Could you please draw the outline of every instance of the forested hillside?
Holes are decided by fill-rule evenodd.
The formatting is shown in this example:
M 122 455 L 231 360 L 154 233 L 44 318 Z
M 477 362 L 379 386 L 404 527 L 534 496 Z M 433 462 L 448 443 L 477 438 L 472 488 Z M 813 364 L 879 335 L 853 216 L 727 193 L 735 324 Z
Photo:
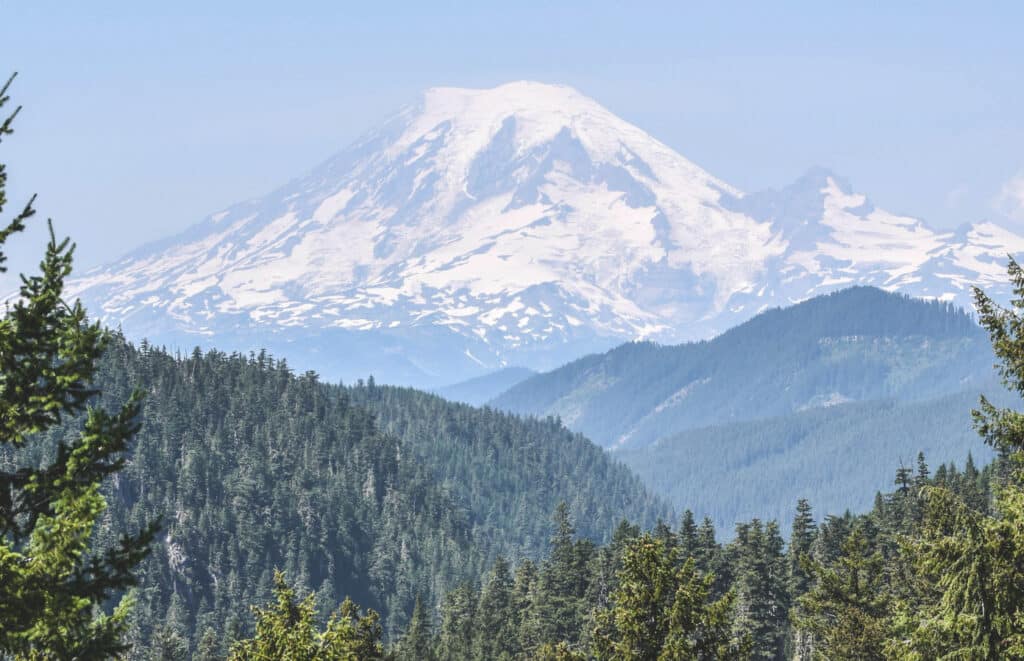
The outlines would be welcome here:
M 671 346 L 642 343 L 626 344 L 604 354 L 588 356 L 560 368 L 528 379 L 491 401 L 494 406 L 512 412 L 559 416 L 567 426 L 608 447 L 637 447 L 688 429 L 783 415 L 825 405 L 892 398 L 906 401 L 950 394 L 979 386 L 991 377 L 993 357 L 983 332 L 966 312 L 947 304 L 914 299 L 861 286 L 812 299 L 789 308 L 768 311 L 710 341 Z
M 977 401 L 977 391 L 968 391 L 921 402 L 876 401 L 844 404 L 772 418 L 683 431 L 641 448 L 613 453 L 635 471 L 650 489 L 666 498 L 681 511 L 689 507 L 700 517 L 709 516 L 718 527 L 730 531 L 735 523 L 755 518 L 785 520 L 798 499 L 813 494 L 816 506 L 824 512 L 865 511 L 871 507 L 874 494 L 891 486 L 890 471 L 896 466 L 912 466 L 919 451 L 963 467 L 970 458 L 979 465 L 987 464 L 994 455 L 972 428 L 970 411 Z M 1020 404 L 994 382 L 986 391 L 994 393 L 993 400 L 1003 404 Z
M 300 591 L 313 590 L 320 605 L 333 607 L 346 596 L 381 612 L 387 633 L 404 625 L 418 594 L 431 606 L 462 581 L 475 579 L 500 554 L 510 558 L 538 557 L 553 532 L 551 515 L 560 501 L 568 501 L 581 530 L 601 541 L 623 515 L 649 525 L 668 512 L 626 468 L 606 458 L 600 449 L 552 422 L 524 421 L 508 415 L 451 404 L 431 395 L 367 385 L 350 389 L 320 383 L 313 374 L 293 375 L 286 364 L 264 355 L 245 357 L 214 352 L 178 358 L 145 345 L 138 348 L 117 340 L 102 359 L 96 385 L 104 391 L 100 404 L 122 401 L 134 386 L 146 391 L 142 428 L 124 470 L 115 477 L 100 540 L 110 544 L 113 531 L 132 529 L 156 517 L 164 517 L 159 544 L 142 566 L 132 639 L 144 648 L 157 642 L 197 641 L 208 628 L 223 635 L 223 645 L 252 626 L 247 607 L 269 597 L 274 568 L 281 569 Z M 32 447 L 50 448 L 80 425 L 76 419 L 48 433 L 49 441 Z M 383 418 L 384 430 L 369 407 Z
M 992 489 L 1006 477 L 1007 464 L 994 464 L 981 471 L 940 466 L 932 475 L 923 458 L 897 472 L 894 491 L 878 495 L 869 513 L 820 516 L 808 501 L 802 499 L 788 517 L 785 532 L 778 521 L 754 518 L 729 528 L 731 541 L 723 543 L 710 520 L 698 521 L 687 510 L 676 526 L 659 525 L 648 533 L 623 521 L 610 544 L 600 547 L 572 535 L 571 521 L 564 520 L 547 556 L 540 564 L 496 562 L 479 585 L 465 585 L 447 595 L 433 633 L 422 622 L 400 642 L 398 661 L 482 659 L 637 660 L 848 659 L 1021 658 L 1016 655 L 985 655 L 963 638 L 984 630 L 985 624 L 968 612 L 954 617 L 939 599 L 947 585 L 929 567 L 929 542 L 939 537 L 952 558 L 960 541 L 942 536 L 931 496 L 962 503 L 967 515 L 978 520 L 994 511 Z M 936 615 L 962 620 L 961 630 L 934 619 Z M 976 570 L 971 566 L 956 568 L 957 580 Z M 976 654 L 938 656 L 953 649 Z M 977 603 L 966 595 L 961 607 L 972 608 Z M 991 559 L 980 551 L 974 560 Z
M 451 403 L 437 396 L 413 389 L 361 384 L 347 390 L 353 404 L 372 412 L 382 430 L 404 441 L 401 448 L 410 455 L 404 458 L 426 468 L 433 482 L 452 495 L 460 506 L 472 514 L 476 536 L 488 538 L 487 551 L 493 556 L 497 552 L 509 558 L 535 554 L 536 550 L 545 547 L 552 531 L 551 514 L 560 503 L 567 503 L 582 536 L 596 540 L 605 539 L 627 510 L 642 513 L 642 525 L 650 525 L 668 512 L 656 498 L 646 495 L 639 479 L 612 457 L 581 435 L 569 431 L 552 419 L 522 418 L 491 409 Z

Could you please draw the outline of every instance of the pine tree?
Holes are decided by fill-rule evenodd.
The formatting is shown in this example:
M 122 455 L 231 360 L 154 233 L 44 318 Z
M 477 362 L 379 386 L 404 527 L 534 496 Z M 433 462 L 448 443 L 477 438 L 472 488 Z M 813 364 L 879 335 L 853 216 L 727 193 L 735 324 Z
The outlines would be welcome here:
M 0 448 L 13 470 L 0 471 L 0 655 L 32 656 L 36 658 L 97 658 L 125 651 L 123 639 L 131 598 L 122 598 L 111 613 L 101 608 L 134 583 L 133 569 L 145 557 L 156 530 L 155 524 L 102 549 L 89 542 L 107 503 L 99 491 L 106 478 L 122 468 L 128 442 L 137 431 L 141 396 L 136 392 L 116 414 L 87 406 L 98 393 L 90 386 L 109 337 L 98 324 L 89 324 L 80 302 L 68 303 L 63 298 L 65 278 L 71 273 L 74 248 L 68 240 L 58 241 L 50 224 L 50 239 L 37 276 L 22 276 L 19 301 L 7 309 L 0 323 Z M 60 443 L 51 462 L 43 465 L 29 459 L 31 446 L 38 444 L 40 433 L 88 410 L 83 429 L 75 439 Z M 34 213 L 32 200 L 0 230 L 0 272 L 6 259 L 2 251 L 9 237 L 23 230 Z M 0 123 L 0 139 L 10 134 L 18 108 Z M 6 204 L 6 169 L 0 164 L 0 212 Z M 0 108 L 5 104 L 12 77 L 0 90 Z
M 730 547 L 735 557 L 735 588 L 737 592 L 738 614 L 736 625 L 738 632 L 749 634 L 753 641 L 752 656 L 756 659 L 775 659 L 782 658 L 786 638 L 788 613 L 790 606 L 787 585 L 788 572 L 783 553 L 783 541 L 774 520 L 765 525 L 755 518 L 751 523 L 737 525 L 737 537 Z
M 716 602 L 709 601 L 713 576 L 699 574 L 692 558 L 680 564 L 679 549 L 650 534 L 645 534 L 628 544 L 624 554 L 617 588 L 613 594 L 611 606 L 597 613 L 594 650 L 596 658 L 611 660 L 669 661 L 695 659 L 745 659 L 749 647 L 733 638 L 732 625 L 733 596 L 731 592 Z
M 474 657 L 481 661 L 497 661 L 514 659 L 518 652 L 517 625 L 517 614 L 514 609 L 513 596 L 513 583 L 508 564 L 500 555 L 493 565 L 489 579 L 483 587 L 477 607 L 475 630 Z
M 432 626 L 429 613 L 423 604 L 421 598 L 417 596 L 413 612 L 406 630 L 395 650 L 395 661 L 431 661 L 435 658 Z
M 997 368 L 1004 384 L 1009 389 L 1024 396 L 1024 269 L 1011 257 L 1008 266 L 1008 273 L 1014 288 L 1014 296 L 1009 309 L 999 306 L 979 288 L 974 289 L 975 304 L 981 323 L 988 331 L 993 349 L 999 361 Z M 1018 452 L 1024 451 L 1024 413 L 1008 408 L 998 408 L 982 395 L 978 409 L 971 412 L 977 430 L 984 440 L 994 448 Z M 969 462 L 969 470 L 976 473 L 972 458 Z
M 573 649 L 568 643 L 563 641 L 556 644 L 547 643 L 541 646 L 532 658 L 536 661 L 585 661 L 589 658 L 583 651 Z
M 441 610 L 441 622 L 438 645 L 438 657 L 443 661 L 461 661 L 472 658 L 471 653 L 475 637 L 473 627 L 475 619 L 477 594 L 472 585 L 463 584 L 446 594 Z
M 240 661 L 276 661 L 280 659 L 314 659 L 328 661 L 370 661 L 384 658 L 381 628 L 377 614 L 372 609 L 361 615 L 357 606 L 347 598 L 331 617 L 324 631 L 319 631 L 316 624 L 315 597 L 312 593 L 301 601 L 297 601 L 294 589 L 287 584 L 281 572 L 274 572 L 274 603 L 265 608 L 254 608 L 256 619 L 256 631 L 252 638 L 238 641 L 233 644 L 229 659 Z
M 797 504 L 797 509 L 792 528 L 788 553 L 790 593 L 794 595 L 800 595 L 806 593 L 810 587 L 811 578 L 803 566 L 802 559 L 810 556 L 812 546 L 816 536 L 816 529 L 810 504 L 806 499 L 800 499 Z
M 585 606 L 582 602 L 586 585 L 585 574 L 589 558 L 585 557 L 586 551 L 574 542 L 575 530 L 570 519 L 568 505 L 562 501 L 557 507 L 553 518 L 555 531 L 551 539 L 551 551 L 541 570 L 539 584 L 531 610 L 532 621 L 530 625 L 538 643 L 578 642 Z
M 882 659 L 884 646 L 889 633 L 888 626 L 889 605 L 888 592 L 884 583 L 883 560 L 880 553 L 871 551 L 863 527 L 858 524 L 843 542 L 841 554 L 835 567 L 827 567 L 804 556 L 803 563 L 816 580 L 813 588 L 798 600 L 799 607 L 794 611 L 798 630 L 809 633 L 813 640 L 813 657 L 817 659 Z
M 970 459 L 964 474 L 962 497 L 945 487 L 926 487 L 924 517 L 920 536 L 905 543 L 905 550 L 927 586 L 922 605 L 901 605 L 896 624 L 902 635 L 889 642 L 892 653 L 931 658 L 999 659 L 1024 657 L 1024 584 L 1020 567 L 1024 558 L 1024 477 L 1019 468 L 1024 465 L 1024 413 L 1008 408 L 998 408 L 982 395 L 978 409 L 972 412 L 975 426 L 982 438 L 1009 460 L 1014 469 L 1006 482 L 996 490 L 996 517 L 989 514 L 979 485 L 981 476 Z M 1007 268 L 1015 292 L 1009 310 L 999 306 L 977 287 L 973 292 L 981 324 L 986 328 L 999 363 L 998 370 L 1006 388 L 1024 396 L 1024 272 L 1012 257 Z
M 158 626 L 150 642 L 144 658 L 148 661 L 187 661 L 189 657 L 189 649 L 188 642 L 175 627 L 163 626 Z
M 222 643 L 215 629 L 211 627 L 207 627 L 202 632 L 194 657 L 194 661 L 221 661 L 224 657 L 222 650 Z
M 816 534 L 811 505 L 806 499 L 799 499 L 797 505 L 797 509 L 792 528 L 787 556 L 789 567 L 789 591 L 794 599 L 806 594 L 812 588 L 812 574 L 807 568 L 807 563 L 811 558 L 812 547 Z M 794 628 L 790 647 L 793 659 L 810 659 L 814 646 L 813 635 L 805 629 Z M 800 607 L 797 603 L 790 619 L 796 619 L 799 615 Z
M 684 559 L 697 556 L 699 543 L 698 530 L 692 510 L 686 509 L 683 514 L 677 538 L 680 547 L 681 555 Z

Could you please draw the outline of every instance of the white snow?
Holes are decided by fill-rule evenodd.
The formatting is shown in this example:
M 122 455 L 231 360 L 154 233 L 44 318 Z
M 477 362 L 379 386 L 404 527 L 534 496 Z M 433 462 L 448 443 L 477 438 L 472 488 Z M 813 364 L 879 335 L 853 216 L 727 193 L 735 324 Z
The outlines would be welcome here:
M 620 339 L 646 338 L 667 341 L 706 337 L 767 308 L 851 284 L 870 284 L 966 304 L 970 285 L 1000 286 L 1007 252 L 1024 252 L 1024 238 L 992 223 L 976 224 L 964 235 L 935 231 L 919 220 L 867 207 L 865 196 L 847 192 L 830 176 L 821 187 L 822 207 L 810 216 L 758 220 L 725 201 L 743 194 L 699 168 L 678 153 L 569 87 L 519 81 L 487 90 L 437 88 L 427 91 L 419 105 L 398 115 L 396 137 L 376 152 L 359 142 L 313 174 L 261 200 L 218 213 L 162 250 L 138 253 L 72 282 L 69 289 L 110 323 L 145 317 L 147 327 L 182 333 L 216 333 L 220 315 L 244 313 L 254 324 L 295 334 L 306 326 L 367 330 L 434 324 L 494 347 L 495 358 L 466 353 L 471 360 L 504 362 L 506 351 L 587 334 Z M 798 245 L 791 237 L 796 227 L 804 238 Z

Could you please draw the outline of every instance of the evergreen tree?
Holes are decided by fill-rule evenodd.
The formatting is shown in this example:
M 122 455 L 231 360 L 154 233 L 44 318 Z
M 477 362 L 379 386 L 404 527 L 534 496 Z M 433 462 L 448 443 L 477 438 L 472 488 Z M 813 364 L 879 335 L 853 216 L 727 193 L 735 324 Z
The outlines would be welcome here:
M 331 617 L 323 632 L 316 627 L 315 597 L 311 594 L 301 601 L 297 601 L 294 589 L 287 584 L 282 573 L 276 572 L 274 578 L 274 603 L 266 608 L 254 608 L 256 619 L 256 631 L 252 638 L 234 642 L 229 658 L 238 661 L 277 661 L 281 659 L 302 659 L 330 661 L 369 661 L 385 658 L 381 641 L 382 632 L 377 614 L 372 609 L 363 615 L 354 603 L 346 599 Z
M 677 537 L 680 549 L 681 555 L 684 559 L 689 558 L 697 558 L 699 551 L 699 541 L 698 530 L 692 510 L 686 509 L 682 516 L 679 530 Z
M 433 634 L 430 614 L 424 606 L 421 598 L 417 596 L 413 612 L 406 630 L 395 650 L 395 661 L 431 661 L 435 658 Z
M 816 529 L 810 504 L 806 499 L 800 499 L 797 504 L 797 509 L 792 528 L 788 553 L 790 594 L 801 595 L 807 592 L 810 587 L 811 578 L 806 570 L 802 558 L 809 558 L 816 535 Z
M 551 539 L 551 552 L 541 568 L 539 584 L 531 608 L 531 627 L 538 643 L 578 642 L 584 617 L 584 606 L 582 602 L 586 588 L 586 574 L 592 548 L 586 545 L 578 545 L 574 539 L 575 530 L 570 519 L 568 505 L 562 501 L 557 507 L 554 514 L 555 532 Z
M 736 626 L 738 632 L 750 635 L 753 642 L 752 654 L 754 659 L 779 659 L 783 657 L 788 624 L 789 598 L 787 587 L 788 572 L 783 551 L 784 544 L 775 521 L 764 525 L 755 518 L 751 523 L 738 525 L 736 539 L 729 547 L 734 557 L 738 610 Z
M 884 580 L 883 559 L 879 552 L 871 551 L 862 526 L 857 525 L 843 543 L 841 554 L 835 567 L 826 567 L 804 556 L 803 563 L 816 580 L 813 588 L 799 599 L 795 620 L 799 631 L 809 633 L 813 642 L 813 658 L 825 660 L 834 659 L 881 659 L 888 634 L 889 598 Z
M 49 241 L 37 276 L 22 276 L 19 300 L 0 318 L 0 656 L 12 655 L 36 658 L 97 658 L 121 653 L 131 598 L 122 598 L 110 613 L 102 608 L 135 582 L 133 571 L 146 554 L 156 529 L 155 524 L 103 547 L 89 542 L 107 504 L 99 490 L 107 478 L 122 469 L 128 442 L 137 431 L 141 395 L 135 393 L 115 414 L 87 406 L 97 393 L 91 385 L 109 336 L 96 324 L 89 324 L 81 304 L 64 301 L 64 281 L 72 271 L 73 244 L 57 240 L 51 224 Z M 84 427 L 75 437 L 60 443 L 46 461 L 38 458 L 41 433 L 88 409 Z M 0 230 L 0 273 L 6 260 L 3 250 L 9 237 L 23 230 L 34 213 L 31 201 Z M 10 134 L 18 108 L 0 123 L 0 139 Z M 0 164 L 0 212 L 6 204 L 6 169 Z M 0 108 L 6 104 L 12 78 L 0 88 Z
M 222 643 L 216 631 L 213 627 L 208 627 L 203 630 L 194 657 L 194 661 L 220 661 L 225 658 L 222 649 Z
M 794 599 L 806 594 L 811 588 L 813 581 L 811 573 L 807 569 L 807 563 L 810 559 L 816 533 L 811 506 L 806 499 L 799 499 L 797 505 L 797 509 L 792 528 L 787 556 L 789 568 L 788 586 L 790 594 Z M 813 636 L 808 630 L 799 628 L 792 631 L 789 649 L 793 658 L 802 659 L 810 658 L 814 645 Z M 794 615 L 799 615 L 800 607 L 798 603 L 794 608 Z
M 146 661 L 189 661 L 189 649 L 187 641 L 175 627 L 160 625 L 156 630 L 150 642 L 145 655 Z
M 978 409 L 972 412 L 977 432 L 1016 468 L 996 493 L 995 516 L 988 514 L 979 473 L 970 459 L 963 475 L 963 487 L 960 495 L 944 487 L 926 487 L 924 519 L 921 534 L 904 545 L 926 587 L 922 605 L 902 605 L 896 625 L 904 635 L 890 642 L 893 653 L 931 657 L 984 659 L 1019 658 L 1024 655 L 1024 582 L 1021 569 L 1024 558 L 1024 479 L 1019 467 L 1024 465 L 1024 413 L 1008 408 L 998 408 L 982 395 Z M 1012 257 L 1007 268 L 1015 292 L 1009 309 L 1000 307 L 978 288 L 974 289 L 976 307 L 982 324 L 986 329 L 999 362 L 998 369 L 1005 387 L 1024 396 L 1024 272 Z
M 474 629 L 477 595 L 471 584 L 463 584 L 446 594 L 441 610 L 441 624 L 438 645 L 438 657 L 443 661 L 462 661 L 472 659 L 472 652 L 475 635 Z
M 717 602 L 710 602 L 709 597 L 713 577 L 699 574 L 692 558 L 680 564 L 678 549 L 649 534 L 644 534 L 630 543 L 626 548 L 611 606 L 598 613 L 595 637 L 595 654 L 598 659 L 625 660 L 741 659 L 747 656 L 746 648 L 733 639 L 731 618 L 733 597 L 731 593 Z
M 513 583 L 508 563 L 499 556 L 492 567 L 490 576 L 483 588 L 477 606 L 474 657 L 481 661 L 498 661 L 514 659 L 518 651 L 517 626 L 517 615 L 513 600 Z
M 546 643 L 538 649 L 533 658 L 537 661 L 585 661 L 589 658 L 584 652 L 574 649 L 567 643 L 563 641 L 557 644 Z

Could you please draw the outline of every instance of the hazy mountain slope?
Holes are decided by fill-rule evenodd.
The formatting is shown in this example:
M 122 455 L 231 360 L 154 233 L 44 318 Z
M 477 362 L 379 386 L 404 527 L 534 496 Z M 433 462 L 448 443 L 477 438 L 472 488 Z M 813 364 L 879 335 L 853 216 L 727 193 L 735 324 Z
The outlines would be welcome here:
M 104 356 L 96 385 L 104 392 L 101 404 L 122 402 L 135 386 L 147 393 L 141 430 L 123 471 L 108 486 L 110 509 L 97 536 L 101 544 L 114 542 L 112 531 L 127 531 L 159 516 L 165 523 L 157 546 L 142 567 L 134 636 L 144 644 L 157 624 L 199 635 L 206 624 L 228 633 L 249 622 L 247 606 L 265 602 L 275 567 L 304 589 L 318 591 L 318 602 L 333 608 L 347 595 L 382 612 L 388 631 L 405 621 L 419 593 L 431 606 L 460 581 L 476 580 L 499 553 L 510 559 L 541 556 L 553 531 L 551 516 L 560 501 L 567 501 L 580 533 L 604 540 L 622 516 L 650 525 L 669 510 L 626 468 L 585 439 L 557 425 L 454 404 L 424 393 L 365 387 L 346 388 L 320 383 L 311 375 L 294 376 L 287 367 L 266 357 L 195 353 L 187 358 L 116 342 Z M 81 420 L 69 420 L 35 447 L 46 453 L 66 434 L 77 433 Z
M 143 248 L 113 264 L 89 272 L 71 285 L 94 313 L 133 336 L 186 348 L 198 344 L 244 349 L 266 347 L 328 377 L 348 380 L 374 373 L 379 380 L 437 387 L 510 365 L 550 369 L 582 355 L 636 338 L 670 342 L 710 337 L 770 306 L 783 305 L 843 286 L 865 284 L 966 303 L 969 283 L 1002 288 L 1005 254 L 1024 250 L 1024 238 L 989 223 L 939 233 L 919 220 L 879 210 L 835 175 L 818 169 L 782 191 L 747 195 L 705 172 L 672 149 L 568 87 L 520 82 L 485 90 L 437 88 L 311 172 L 262 197 L 217 212 L 180 235 Z
M 481 527 L 492 538 L 493 550 L 513 559 L 546 544 L 550 534 L 550 519 L 545 513 L 564 500 L 576 519 L 579 534 L 596 540 L 606 537 L 624 516 L 647 527 L 669 512 L 660 501 L 646 495 L 640 481 L 626 467 L 583 436 L 571 432 L 553 420 L 526 419 L 495 410 L 452 403 L 434 395 L 408 388 L 365 386 L 347 390 L 355 404 L 374 413 L 381 429 L 402 439 L 413 460 L 430 471 L 436 481 L 474 516 L 474 524 Z
M 958 391 L 989 378 L 993 361 L 986 336 L 966 313 L 947 304 L 917 300 L 871 288 L 850 288 L 787 308 L 768 311 L 712 340 L 675 346 L 629 343 L 604 354 L 588 356 L 556 370 L 527 379 L 492 401 L 493 406 L 518 413 L 559 416 L 567 426 L 608 447 L 642 445 L 686 429 L 787 414 L 805 409 L 847 402 L 884 398 L 919 399 Z
M 817 512 L 868 511 L 875 492 L 892 490 L 895 467 L 916 465 L 917 452 L 924 452 L 932 466 L 951 461 L 962 467 L 970 452 L 981 466 L 993 456 L 971 427 L 970 409 L 977 406 L 979 390 L 972 390 L 922 402 L 904 403 L 889 400 L 846 404 L 781 417 L 689 430 L 644 447 L 615 454 L 638 473 L 650 489 L 670 500 L 679 510 L 689 508 L 699 516 L 710 516 L 720 530 L 731 530 L 735 523 L 753 518 L 789 520 L 798 498 L 808 498 Z M 1010 403 L 1010 396 L 994 383 L 983 390 L 996 401 Z
M 509 367 L 461 382 L 437 389 L 436 393 L 447 400 L 480 406 L 526 379 L 537 373 L 527 368 L 515 367 Z

